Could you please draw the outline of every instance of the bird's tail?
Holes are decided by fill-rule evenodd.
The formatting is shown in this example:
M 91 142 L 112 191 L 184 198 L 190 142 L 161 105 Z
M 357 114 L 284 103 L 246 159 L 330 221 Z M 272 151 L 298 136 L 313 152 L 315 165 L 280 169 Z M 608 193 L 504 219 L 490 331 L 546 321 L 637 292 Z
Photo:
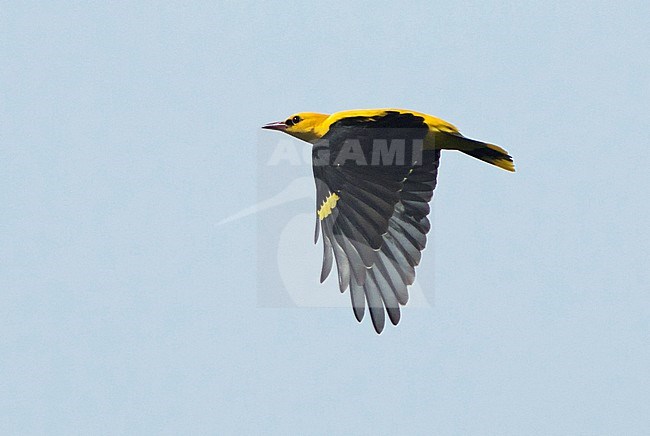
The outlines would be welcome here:
M 508 171 L 514 172 L 515 170 L 513 159 L 504 149 L 496 145 L 482 142 L 467 138 L 461 135 L 451 134 L 444 133 L 442 138 L 436 138 L 436 148 L 459 150 L 459 151 Z

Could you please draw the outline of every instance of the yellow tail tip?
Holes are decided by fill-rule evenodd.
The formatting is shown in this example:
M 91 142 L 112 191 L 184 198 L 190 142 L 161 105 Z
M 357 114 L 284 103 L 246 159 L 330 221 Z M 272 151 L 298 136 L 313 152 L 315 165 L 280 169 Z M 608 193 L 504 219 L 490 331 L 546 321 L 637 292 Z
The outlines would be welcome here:
M 515 166 L 513 162 L 508 160 L 500 159 L 501 160 L 496 160 L 492 162 L 494 165 L 498 167 L 511 172 L 515 172 Z
M 515 172 L 515 166 L 512 158 L 507 151 L 500 147 L 496 145 L 492 144 L 485 144 L 488 148 L 492 150 L 497 152 L 500 156 L 485 156 L 485 160 L 490 163 L 498 167 L 511 172 Z

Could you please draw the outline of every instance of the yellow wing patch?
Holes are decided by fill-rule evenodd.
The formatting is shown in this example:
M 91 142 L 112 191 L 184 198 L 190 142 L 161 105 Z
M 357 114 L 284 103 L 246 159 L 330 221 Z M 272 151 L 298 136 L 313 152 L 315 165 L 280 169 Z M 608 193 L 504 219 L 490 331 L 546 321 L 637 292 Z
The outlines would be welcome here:
M 331 214 L 333 209 L 335 208 L 338 201 L 340 197 L 335 193 L 330 193 L 328 196 L 323 202 L 319 209 L 318 208 L 317 214 L 320 220 L 324 219 Z

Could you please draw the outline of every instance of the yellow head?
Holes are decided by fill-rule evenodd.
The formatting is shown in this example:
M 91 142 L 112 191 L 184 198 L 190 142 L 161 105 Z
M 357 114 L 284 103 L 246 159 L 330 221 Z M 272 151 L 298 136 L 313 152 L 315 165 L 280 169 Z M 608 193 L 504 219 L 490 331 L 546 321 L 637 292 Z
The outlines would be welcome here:
M 322 124 L 329 115 L 309 112 L 302 112 L 293 115 L 285 120 L 266 124 L 262 128 L 282 131 L 297 138 L 308 142 L 312 142 L 322 137 L 324 133 Z

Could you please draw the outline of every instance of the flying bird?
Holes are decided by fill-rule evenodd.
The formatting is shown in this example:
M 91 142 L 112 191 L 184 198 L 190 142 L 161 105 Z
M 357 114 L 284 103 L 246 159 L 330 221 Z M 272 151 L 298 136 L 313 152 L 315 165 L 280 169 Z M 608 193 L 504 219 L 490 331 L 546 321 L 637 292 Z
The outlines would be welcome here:
M 399 109 L 368 109 L 344 111 L 331 114 L 303 112 L 289 116 L 286 120 L 266 124 L 262 128 L 280 131 L 312 144 L 312 165 L 316 188 L 316 216 L 315 243 L 322 232 L 324 252 L 320 279 L 321 283 L 329 276 L 334 262 L 337 266 L 339 287 L 342 293 L 349 288 L 354 316 L 361 323 L 367 304 L 375 331 L 381 333 L 385 325 L 385 312 L 394 326 L 400 321 L 400 307 L 408 302 L 408 286 L 415 281 L 415 268 L 420 262 L 430 224 L 428 217 L 432 195 L 436 185 L 441 150 L 457 150 L 508 171 L 514 171 L 513 159 L 504 149 L 495 145 L 467 138 L 451 123 L 423 113 Z

